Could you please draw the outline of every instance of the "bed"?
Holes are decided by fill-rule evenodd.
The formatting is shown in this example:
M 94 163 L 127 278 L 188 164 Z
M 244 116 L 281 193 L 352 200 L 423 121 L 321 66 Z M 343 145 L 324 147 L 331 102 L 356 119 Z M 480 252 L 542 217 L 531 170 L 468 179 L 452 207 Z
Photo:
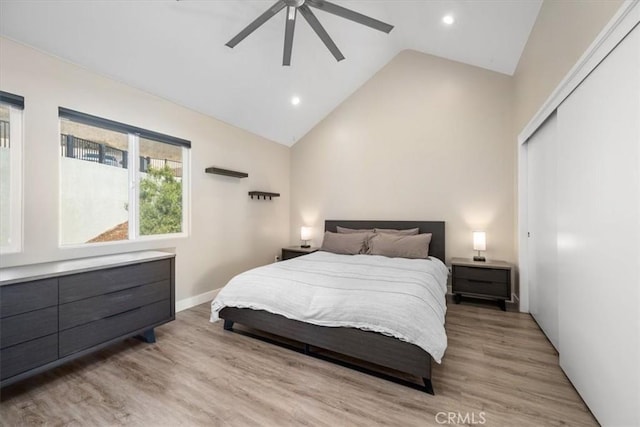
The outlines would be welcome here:
M 443 278 L 435 274 L 438 284 L 431 286 L 429 306 L 424 312 L 440 320 L 440 326 L 429 323 L 428 332 L 434 337 L 412 343 L 401 333 L 391 332 L 383 328 L 358 325 L 357 327 L 340 326 L 341 323 L 325 323 L 314 320 L 296 320 L 285 311 L 278 314 L 260 308 L 257 297 L 256 304 L 233 303 L 231 298 L 217 298 L 212 303 L 212 321 L 223 318 L 225 330 L 237 332 L 274 343 L 396 382 L 434 394 L 431 378 L 431 366 L 434 359 L 439 362 L 446 347 L 446 333 L 444 337 L 444 347 L 440 335 L 444 333 L 444 321 L 446 282 L 446 271 Z M 444 261 L 445 249 L 444 221 L 346 221 L 326 220 L 324 230 L 335 232 L 338 226 L 355 229 L 385 228 L 390 229 L 419 228 L 419 233 L 431 233 L 432 237 L 429 246 L 429 256 Z M 300 270 L 308 270 L 332 261 L 336 257 L 324 251 L 280 263 L 277 268 L 267 266 L 244 273 L 252 276 L 253 284 L 260 280 L 260 273 L 279 272 L 300 265 Z M 401 378 L 384 370 L 372 369 L 369 364 L 422 378 L 423 385 Z M 343 262 L 352 273 L 357 272 L 357 268 L 367 268 L 363 262 L 356 262 L 357 254 L 353 263 Z M 244 329 L 234 328 L 236 323 L 267 334 L 256 334 Z M 297 346 L 274 339 L 269 334 L 301 344 Z M 441 270 L 445 267 L 440 261 L 429 260 Z M 296 271 L 292 271 L 291 280 L 297 280 Z M 362 260 L 368 257 L 373 260 L 376 256 L 360 255 Z M 434 286 L 440 288 L 444 287 L 445 291 L 434 291 Z M 328 264 L 332 273 L 334 264 Z M 358 363 L 353 360 L 365 362 L 365 366 Z M 427 262 L 424 260 L 404 260 L 411 261 Z M 270 276 L 268 280 L 280 280 Z M 366 280 L 359 280 L 366 286 Z M 335 357 L 335 354 L 348 357 Z M 303 278 L 300 283 L 306 283 Z

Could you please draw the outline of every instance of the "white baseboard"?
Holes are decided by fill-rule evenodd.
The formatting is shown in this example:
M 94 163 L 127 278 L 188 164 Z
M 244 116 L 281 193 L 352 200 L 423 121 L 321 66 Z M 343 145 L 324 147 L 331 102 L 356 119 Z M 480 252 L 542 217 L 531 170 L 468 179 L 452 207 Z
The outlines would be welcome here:
M 220 289 L 215 289 L 195 296 L 183 299 L 176 302 L 176 307 L 175 311 L 178 312 L 185 310 L 208 301 L 212 301 Z

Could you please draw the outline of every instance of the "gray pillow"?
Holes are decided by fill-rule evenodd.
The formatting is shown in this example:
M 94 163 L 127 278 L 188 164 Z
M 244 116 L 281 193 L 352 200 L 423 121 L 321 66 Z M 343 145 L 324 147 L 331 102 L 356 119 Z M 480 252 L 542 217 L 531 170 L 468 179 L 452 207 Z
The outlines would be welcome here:
M 370 233 L 374 233 L 374 229 L 354 229 L 338 226 L 336 228 L 338 233 L 344 234 L 361 233 L 365 232 Z
M 400 230 L 392 229 L 383 229 L 375 228 L 374 231 L 376 233 L 385 234 L 406 235 L 418 235 L 419 233 L 419 228 L 404 229 Z
M 379 233 L 372 237 L 368 242 L 368 254 L 375 255 L 381 255 L 389 257 L 398 257 L 414 259 L 424 259 L 428 258 L 429 245 L 432 237 L 432 233 L 427 233 L 415 235 L 404 235 Z
M 340 254 L 354 255 L 357 254 L 365 253 L 367 240 L 370 233 L 353 233 L 343 234 L 326 231 L 324 235 L 322 246 L 320 250 Z

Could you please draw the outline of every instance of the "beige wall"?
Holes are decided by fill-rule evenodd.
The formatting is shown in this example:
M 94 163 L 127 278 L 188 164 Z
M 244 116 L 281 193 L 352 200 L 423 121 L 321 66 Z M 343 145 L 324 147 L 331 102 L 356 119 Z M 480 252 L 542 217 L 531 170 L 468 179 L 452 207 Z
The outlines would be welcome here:
M 328 219 L 442 219 L 447 221 L 447 257 L 471 255 L 471 230 L 482 229 L 487 231 L 487 256 L 515 262 L 517 258 L 516 201 L 516 160 L 517 134 L 536 112 L 620 7 L 623 0 L 545 0 L 514 76 L 510 77 L 411 51 L 402 52 L 296 144 L 291 149 L 291 242 L 298 243 L 299 227 L 306 224 L 314 227 L 314 244 L 321 244 L 323 220 Z
M 24 253 L 2 256 L 2 267 L 6 266 L 153 248 L 173 248 L 177 254 L 176 298 L 182 300 L 221 287 L 233 275 L 254 266 L 271 262 L 281 246 L 289 242 L 289 149 L 201 114 L 95 74 L 4 38 L 0 38 L 0 85 L 3 90 L 21 95 L 25 97 L 24 186 Z M 59 133 L 58 106 L 65 107 L 178 137 L 191 140 L 192 183 L 191 232 L 189 237 L 141 243 L 117 243 L 78 248 L 62 248 L 58 247 L 59 201 Z M 249 172 L 249 178 L 240 179 L 204 174 L 206 166 L 217 166 Z M 252 201 L 246 193 L 251 190 L 279 191 L 283 196 L 271 201 Z
M 324 219 L 363 219 L 446 220 L 447 256 L 472 256 L 472 230 L 487 230 L 487 256 L 514 261 L 514 166 L 515 146 L 510 139 L 512 118 L 512 79 L 508 76 L 413 51 L 403 51 L 291 149 L 291 235 L 293 243 L 297 243 L 301 224 L 314 227 L 314 244 L 321 244 Z
M 321 244 L 323 219 L 442 219 L 447 221 L 447 257 L 471 255 L 471 230 L 486 229 L 489 257 L 516 262 L 516 135 L 535 113 L 620 7 L 622 0 L 545 0 L 515 75 L 511 77 L 411 51 L 402 52 L 295 145 L 291 153 L 291 242 L 298 243 L 299 227 L 306 224 L 314 227 L 314 244 Z
M 514 75 L 515 101 L 515 134 L 519 133 L 539 109 L 560 82 L 574 65 L 621 6 L 624 0 L 545 0 L 541 8 Z

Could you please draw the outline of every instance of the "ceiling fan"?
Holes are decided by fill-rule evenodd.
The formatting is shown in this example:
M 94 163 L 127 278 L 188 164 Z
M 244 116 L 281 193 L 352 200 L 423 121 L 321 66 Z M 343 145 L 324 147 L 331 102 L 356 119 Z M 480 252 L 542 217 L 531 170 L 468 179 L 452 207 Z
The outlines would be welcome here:
M 226 44 L 230 49 L 234 47 L 267 21 L 286 7 L 286 19 L 283 61 L 283 66 L 289 66 L 291 61 L 293 38 L 297 14 L 298 10 L 314 31 L 333 55 L 338 62 L 346 58 L 343 55 L 309 7 L 312 7 L 361 24 L 383 32 L 388 33 L 395 27 L 383 22 L 324 0 L 279 0 L 241 31 Z

